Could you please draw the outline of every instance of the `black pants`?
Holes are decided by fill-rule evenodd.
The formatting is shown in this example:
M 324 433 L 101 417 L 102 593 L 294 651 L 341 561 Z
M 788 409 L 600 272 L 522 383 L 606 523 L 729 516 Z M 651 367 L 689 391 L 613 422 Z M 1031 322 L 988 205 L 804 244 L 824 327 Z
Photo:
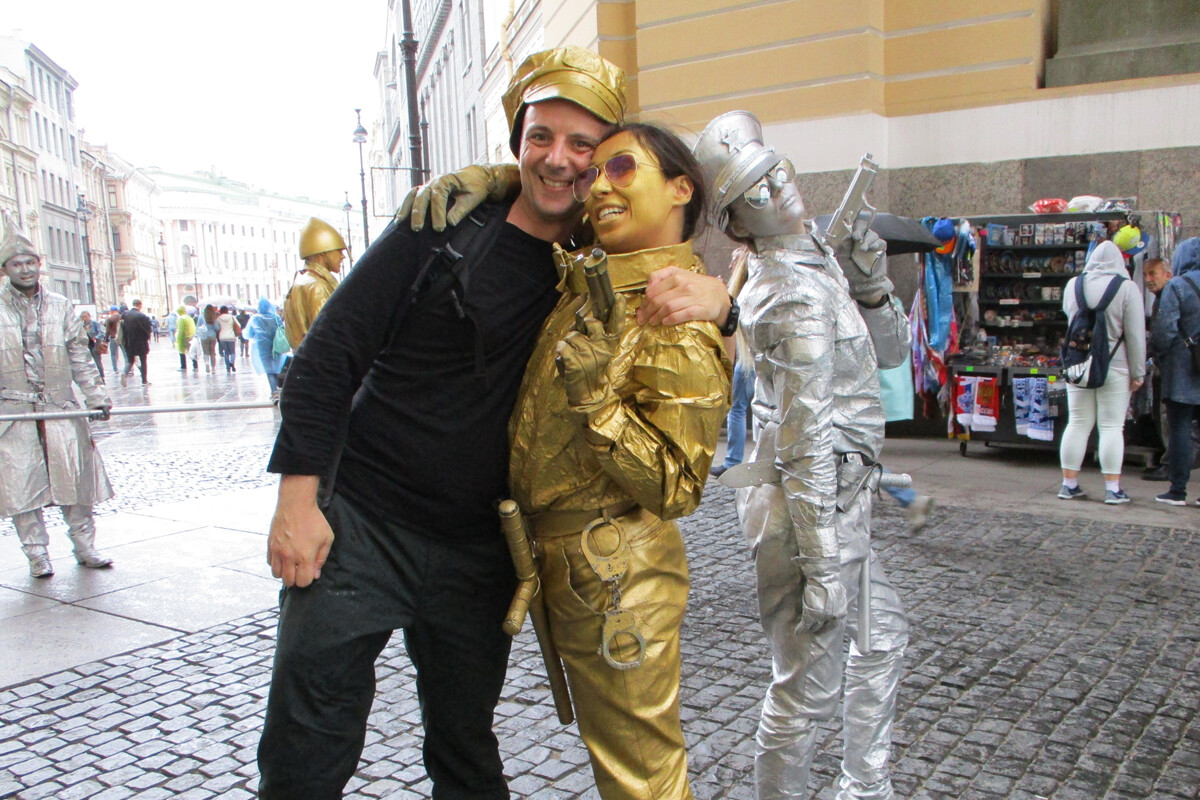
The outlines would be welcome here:
M 147 357 L 146 353 L 132 354 L 126 349 L 126 366 L 124 374 L 128 375 L 132 373 L 135 359 L 137 361 L 142 383 L 147 383 Z
M 367 721 L 375 691 L 375 661 L 395 629 L 403 629 L 406 648 L 417 672 L 417 689 L 425 732 L 424 763 L 433 784 L 433 800 L 507 800 L 509 795 L 492 725 L 508 662 L 511 640 L 501 628 L 515 585 L 513 567 L 501 534 L 485 541 L 436 539 L 418 535 L 394 523 L 374 518 L 337 493 L 325 513 L 336 537 L 321 577 L 308 588 L 283 589 L 276 652 L 263 735 L 259 745 L 260 797 L 266 800 L 336 800 L 355 771 L 364 743 Z
M 1170 478 L 1170 493 L 1181 499 L 1185 499 L 1193 461 L 1192 442 L 1192 430 L 1197 410 L 1200 406 L 1176 402 L 1168 399 L 1164 401 L 1169 427 L 1168 456 L 1168 474 Z

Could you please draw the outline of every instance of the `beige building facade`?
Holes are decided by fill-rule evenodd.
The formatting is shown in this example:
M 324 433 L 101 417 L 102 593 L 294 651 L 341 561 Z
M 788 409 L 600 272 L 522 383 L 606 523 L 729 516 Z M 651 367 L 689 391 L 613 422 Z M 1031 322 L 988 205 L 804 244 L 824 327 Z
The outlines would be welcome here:
M 114 265 L 114 241 L 107 180 L 113 168 L 97 154 L 85 139 L 81 142 L 80 159 L 80 171 L 78 177 L 81 201 L 78 209 L 81 227 L 84 238 L 82 242 L 85 258 L 85 265 L 94 289 L 94 303 L 98 309 L 103 310 L 122 301 L 122 296 Z
M 77 176 L 80 164 L 79 135 L 75 114 L 74 92 L 79 86 L 68 71 L 35 45 L 12 36 L 0 36 L 0 63 L 11 74 L 20 76 L 22 87 L 32 98 L 29 110 L 29 148 L 35 153 L 38 203 L 35 209 L 36 219 L 30 219 L 28 212 L 24 221 L 27 229 L 37 229 L 45 265 L 45 280 L 48 286 L 78 303 L 90 302 L 91 293 L 82 244 L 82 231 L 77 212 L 79 202 Z
M 168 300 L 162 278 L 162 263 L 160 249 L 157 244 L 159 229 L 157 202 L 160 189 L 146 172 L 105 147 L 94 147 L 92 153 L 108 167 L 105 176 L 105 199 L 107 204 L 113 264 L 119 298 L 115 304 L 131 305 L 134 299 L 142 299 L 144 313 L 161 316 L 166 310 Z
M 37 238 L 34 243 L 40 247 L 40 232 L 36 227 L 36 210 L 39 204 L 36 175 L 36 153 L 31 146 L 31 109 L 35 99 L 24 87 L 22 78 L 6 68 L 0 66 L 0 207 L 9 211 Z
M 1087 0 L 964 0 L 955 4 L 925 0 L 564 0 L 551 2 L 480 0 L 484 21 L 484 80 L 479 101 L 487 142 L 477 160 L 511 159 L 499 99 L 515 65 L 531 51 L 566 43 L 593 48 L 627 71 L 632 118 L 664 122 L 695 136 L 714 115 L 741 108 L 762 119 L 768 141 L 794 158 L 811 215 L 832 212 L 861 156 L 870 151 L 882 167 L 872 194 L 879 209 L 917 217 L 1021 212 L 1037 198 L 1081 195 L 1136 196 L 1141 208 L 1178 210 L 1193 233 L 1200 210 L 1200 82 L 1200 4 L 1183 0 L 1142 0 L 1105 15 Z

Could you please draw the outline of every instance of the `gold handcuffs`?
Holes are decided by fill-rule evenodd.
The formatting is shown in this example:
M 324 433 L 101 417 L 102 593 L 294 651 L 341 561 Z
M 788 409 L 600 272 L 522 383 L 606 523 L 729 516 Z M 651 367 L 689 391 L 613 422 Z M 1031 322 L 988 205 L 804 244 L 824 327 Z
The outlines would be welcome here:
M 602 517 L 588 524 L 581 533 L 580 543 L 584 557 L 599 579 L 610 587 L 611 607 L 605 612 L 600 653 L 611 667 L 618 670 L 628 670 L 640 667 L 645 656 L 646 644 L 644 638 L 637 629 L 635 616 L 631 610 L 621 608 L 621 597 L 620 580 L 628 571 L 630 552 L 624 529 L 605 512 Z M 636 658 L 619 662 L 611 653 L 617 645 L 617 638 L 623 635 L 631 636 L 637 644 Z

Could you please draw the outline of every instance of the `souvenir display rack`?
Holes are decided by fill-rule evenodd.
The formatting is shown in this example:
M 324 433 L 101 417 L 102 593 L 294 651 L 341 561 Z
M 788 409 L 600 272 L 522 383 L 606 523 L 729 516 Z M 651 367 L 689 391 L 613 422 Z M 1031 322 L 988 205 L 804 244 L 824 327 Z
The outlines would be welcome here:
M 1005 348 L 1016 356 L 1015 366 L 1024 366 L 1019 359 L 1041 356 L 1055 358 L 1067 326 L 1062 294 L 1067 282 L 1082 271 L 1090 243 L 1098 223 L 1127 222 L 1128 212 L 1101 212 L 967 217 L 977 231 L 980 259 L 978 298 L 980 327 L 984 330 L 993 349 Z
M 1068 322 L 1062 309 L 1064 289 L 1068 281 L 1082 271 L 1091 239 L 1102 223 L 1114 222 L 1124 225 L 1128 221 L 1129 211 L 1082 213 L 967 216 L 977 235 L 978 268 L 975 287 L 979 311 L 979 333 L 976 341 L 946 365 L 951 383 L 958 374 L 996 377 L 1001 403 L 995 431 L 969 430 L 954 424 L 961 455 L 966 455 L 968 441 L 1057 449 L 1067 420 L 1066 390 L 1058 369 L 1058 350 Z M 1038 441 L 1017 433 L 1012 386 L 1014 378 L 1033 376 L 1047 378 L 1049 415 L 1053 420 L 1053 441 Z

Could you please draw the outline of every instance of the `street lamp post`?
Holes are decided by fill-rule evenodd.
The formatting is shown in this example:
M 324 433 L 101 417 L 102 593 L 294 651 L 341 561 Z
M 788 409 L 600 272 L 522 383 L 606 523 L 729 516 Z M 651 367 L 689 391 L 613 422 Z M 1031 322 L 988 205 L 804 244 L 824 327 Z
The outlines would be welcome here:
M 361 200 L 364 230 L 364 248 L 369 247 L 368 217 L 365 184 L 365 169 L 363 157 L 363 145 L 367 140 L 367 131 L 361 124 L 361 109 L 355 109 L 358 123 L 353 133 L 353 141 L 358 144 L 360 160 L 360 179 L 362 191 L 362 196 Z
M 426 141 L 427 133 L 424 127 L 419 127 L 419 102 L 417 96 L 416 64 L 418 45 L 413 33 L 412 15 L 409 0 L 402 0 L 402 17 L 403 27 L 401 43 L 406 85 L 410 158 L 410 168 L 412 172 L 412 187 L 422 184 L 422 166 L 428 164 L 427 156 L 422 162 L 422 142 Z
M 77 195 L 77 215 L 83 222 L 81 240 L 84 258 L 89 280 L 89 302 L 94 306 L 96 301 L 94 279 L 88 237 L 88 224 L 93 214 L 86 204 L 83 194 Z
M 346 202 L 342 208 L 346 215 L 347 231 L 346 237 L 348 261 L 353 265 L 352 242 L 352 235 L 350 213 L 353 207 L 348 198 L 348 191 L 345 191 Z
M 198 278 L 195 263 L 195 255 L 188 244 L 184 244 L 181 251 L 185 262 L 185 267 L 190 266 L 193 273 L 193 292 L 196 304 L 198 305 L 200 297 Z
M 169 293 L 166 263 L 165 262 L 165 251 L 166 243 L 162 232 L 160 232 L 160 237 L 157 243 L 160 247 L 164 298 L 163 314 L 169 313 L 171 304 Z

